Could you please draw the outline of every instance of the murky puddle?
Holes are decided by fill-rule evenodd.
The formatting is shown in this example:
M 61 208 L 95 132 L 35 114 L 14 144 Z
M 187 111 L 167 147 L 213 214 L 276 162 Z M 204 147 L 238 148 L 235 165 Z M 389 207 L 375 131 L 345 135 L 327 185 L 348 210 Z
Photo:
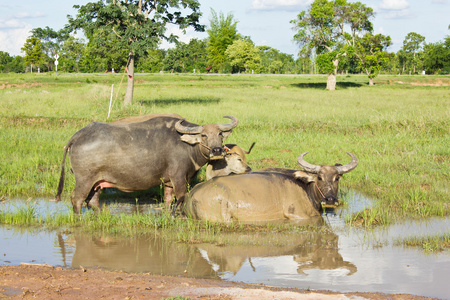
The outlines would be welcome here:
M 101 267 L 105 269 L 207 278 L 219 278 L 227 280 L 287 287 L 345 292 L 366 292 L 405 293 L 431 297 L 446 298 L 450 296 L 448 281 L 450 277 L 450 253 L 426 254 L 416 249 L 394 246 L 393 242 L 398 238 L 450 232 L 450 218 L 415 222 L 410 221 L 370 231 L 346 226 L 343 217 L 350 212 L 359 211 L 371 205 L 371 201 L 358 194 L 350 194 L 349 205 L 335 214 L 327 214 L 324 218 L 332 231 L 307 232 L 292 234 L 276 233 L 260 233 L 236 234 L 226 237 L 238 242 L 234 246 L 206 244 L 189 244 L 179 243 L 162 236 L 160 232 L 152 230 L 148 235 L 130 238 L 92 237 L 75 233 L 67 234 L 0 226 L 0 265 L 16 265 L 22 262 L 57 265 L 76 268 Z M 138 209 L 141 213 L 152 213 L 152 205 L 137 205 L 131 204 L 111 205 L 111 211 L 130 213 Z M 67 204 L 38 201 L 36 206 L 41 214 L 70 210 Z M 252 241 L 251 246 L 241 246 L 239 240 Z M 16 210 L 20 204 L 7 208 Z M 7 209 L 1 202 L 0 209 Z

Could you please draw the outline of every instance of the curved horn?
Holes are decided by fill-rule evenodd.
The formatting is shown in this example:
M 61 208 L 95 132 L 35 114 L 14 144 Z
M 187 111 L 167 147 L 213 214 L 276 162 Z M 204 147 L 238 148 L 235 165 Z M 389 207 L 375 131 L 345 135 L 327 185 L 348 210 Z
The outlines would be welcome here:
M 303 156 L 310 152 L 304 152 L 306 153 L 302 153 L 297 159 L 298 164 L 305 170 L 308 172 L 316 174 L 320 171 L 321 166 L 311 164 L 307 162 L 303 159 Z
M 180 124 L 186 119 L 182 119 L 176 122 L 178 123 L 175 124 L 175 128 L 179 133 L 186 134 L 198 134 L 202 132 L 203 128 L 203 126 L 199 126 L 199 125 L 191 127 L 185 126 Z
M 247 154 L 251 154 L 250 153 L 256 142 L 253 142 L 248 151 L 244 151 L 246 150 L 243 151 Z
M 231 123 L 227 124 L 219 124 L 218 127 L 221 131 L 229 131 L 236 127 L 238 124 L 238 119 L 232 116 L 224 116 L 224 118 L 228 118 L 232 120 Z
M 339 174 L 343 174 L 349 172 L 354 169 L 355 169 L 358 163 L 358 160 L 356 156 L 351 153 L 347 152 L 348 155 L 352 157 L 352 161 L 349 163 L 343 166 L 338 166 L 336 167 Z

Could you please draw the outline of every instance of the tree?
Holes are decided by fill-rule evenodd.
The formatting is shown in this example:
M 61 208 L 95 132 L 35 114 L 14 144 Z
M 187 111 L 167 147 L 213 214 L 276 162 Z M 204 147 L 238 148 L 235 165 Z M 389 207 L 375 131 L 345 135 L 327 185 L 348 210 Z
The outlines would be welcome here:
M 81 72 L 81 66 L 80 62 L 82 61 L 85 51 L 86 47 L 84 40 L 80 39 L 70 36 L 62 45 L 59 51 L 60 51 L 59 65 L 59 69 L 64 72 Z
M 144 55 L 146 56 L 140 58 L 138 62 L 137 69 L 138 72 L 146 72 L 155 73 L 159 72 L 163 70 L 163 60 L 165 56 L 166 52 L 165 50 L 157 49 L 149 49 L 151 50 L 147 50 L 147 55 Z
M 13 58 L 6 52 L 0 51 L 0 72 L 5 73 L 3 72 L 8 72 L 7 67 L 8 64 L 12 62 Z
M 226 56 L 230 62 L 231 66 L 238 72 L 240 73 L 241 71 L 246 72 L 259 68 L 261 60 L 258 53 L 258 49 L 251 43 L 247 41 L 241 40 L 236 40 L 229 46 L 225 52 Z
M 211 10 L 212 16 L 210 20 L 210 27 L 207 31 L 208 35 L 208 42 L 207 46 L 208 60 L 213 69 L 217 71 L 223 71 L 225 67 L 226 59 L 225 52 L 230 45 L 236 40 L 239 39 L 240 36 L 237 31 L 237 21 L 234 20 L 234 16 L 230 13 L 226 16 L 222 13 L 217 14 L 212 8 Z
M 33 65 L 35 65 L 39 63 L 43 57 L 42 49 L 40 40 L 36 38 L 28 38 L 25 43 L 24 45 L 21 49 L 25 54 L 25 61 L 31 65 L 31 72 L 32 74 Z
M 450 40 L 449 36 L 443 44 L 442 42 L 427 44 L 424 48 L 424 68 L 427 74 L 434 74 L 439 73 L 446 74 L 450 74 Z
M 425 40 L 425 39 L 426 38 L 419 34 L 414 32 L 409 32 L 411 33 L 408 33 L 403 42 L 403 50 L 407 53 L 412 54 L 412 58 L 410 59 L 412 63 L 413 67 L 413 73 L 417 72 L 416 71 L 417 60 L 416 59 L 416 54 L 422 47 Z
M 399 73 L 403 73 L 406 71 L 406 67 L 408 59 L 407 58 L 407 53 L 402 49 L 400 49 L 396 54 L 396 59 L 397 57 L 399 68 Z
M 285 73 L 295 73 L 295 62 L 292 54 L 291 55 L 279 52 L 278 50 L 267 46 L 258 46 L 258 53 L 261 59 L 261 72 L 266 73 L 278 74 Z
M 389 36 L 385 36 L 381 34 L 374 35 L 370 33 L 366 33 L 362 38 L 356 37 L 355 41 L 354 54 L 358 59 L 360 63 L 361 67 L 369 77 L 369 85 L 372 86 L 374 85 L 373 80 L 379 73 L 382 65 L 388 61 L 390 56 L 386 49 L 390 46 L 391 42 L 391 38 Z
M 85 48 L 84 57 L 84 68 L 86 72 L 104 72 L 112 70 L 120 70 L 127 63 L 128 49 L 120 46 L 120 38 L 112 32 L 108 33 L 103 31 L 99 31 L 87 36 L 89 40 Z
M 309 11 L 303 11 L 298 14 L 297 19 L 291 21 L 294 25 L 297 32 L 294 37 L 300 46 L 300 56 L 304 55 L 311 56 L 313 51 L 318 55 L 316 61 L 321 69 L 326 71 L 328 75 L 327 84 L 327 90 L 335 90 L 336 84 L 336 76 L 339 64 L 342 56 L 347 55 L 348 49 L 353 44 L 358 33 L 369 32 L 372 30 L 372 23 L 368 20 L 374 15 L 373 9 L 364 5 L 359 2 L 353 3 L 349 3 L 345 0 L 315 0 L 310 6 Z M 350 33 L 346 32 L 350 28 Z
M 186 72 L 186 68 L 190 57 L 188 49 L 188 45 L 185 43 L 178 43 L 176 48 L 168 49 L 165 57 L 163 61 L 165 71 L 166 70 L 170 70 L 171 72 L 175 72 L 182 73 Z
M 126 65 L 128 76 L 127 88 L 124 101 L 126 105 L 132 102 L 134 86 L 134 73 L 135 57 L 144 55 L 150 49 L 155 49 L 162 38 L 172 43 L 177 41 L 178 37 L 172 34 L 168 34 L 166 29 L 168 24 L 172 24 L 177 26 L 184 31 L 187 28 L 191 26 L 197 31 L 204 31 L 204 26 L 199 24 L 199 19 L 201 15 L 199 8 L 200 6 L 198 0 L 101 0 L 95 3 L 91 2 L 81 6 L 75 5 L 74 8 L 78 9 L 78 13 L 75 19 L 69 16 L 69 23 L 68 27 L 71 31 L 79 29 L 83 29 L 88 36 L 97 33 L 101 35 L 106 35 L 112 32 L 118 37 L 118 47 L 126 49 L 128 53 L 128 57 Z
M 205 69 L 208 65 L 207 59 L 207 49 L 206 51 L 207 44 L 206 40 L 201 40 L 194 38 L 195 39 L 191 39 L 188 45 L 188 50 L 190 54 L 190 58 L 187 64 L 187 70 L 191 72 L 200 72 Z
M 62 45 L 69 37 L 67 31 L 63 29 L 59 31 L 56 31 L 48 27 L 42 28 L 36 28 L 32 29 L 31 33 L 32 33 L 31 37 L 39 39 L 41 43 L 42 52 L 46 55 L 43 58 L 48 70 L 50 70 L 54 63 L 54 58 L 56 54 L 60 51 Z

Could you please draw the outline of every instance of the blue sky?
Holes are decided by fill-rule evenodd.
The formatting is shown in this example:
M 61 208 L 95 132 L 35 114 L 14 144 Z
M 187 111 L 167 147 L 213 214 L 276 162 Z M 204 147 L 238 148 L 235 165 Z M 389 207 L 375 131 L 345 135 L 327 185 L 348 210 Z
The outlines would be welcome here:
M 232 13 L 238 22 L 237 29 L 242 35 L 250 36 L 257 46 L 266 45 L 277 49 L 285 53 L 297 55 L 298 47 L 293 41 L 294 32 L 289 21 L 295 18 L 300 11 L 307 10 L 310 0 L 199 0 L 203 14 L 202 23 L 208 26 L 212 8 L 217 12 L 221 12 L 225 14 Z M 397 52 L 402 46 L 405 36 L 410 32 L 415 32 L 425 36 L 427 44 L 442 41 L 450 32 L 447 28 L 450 24 L 450 0 L 361 0 L 359 1 L 373 8 L 376 13 L 373 23 L 375 33 L 381 33 L 392 38 L 393 44 L 388 51 Z M 23 55 L 20 50 L 33 28 L 48 26 L 56 30 L 61 29 L 67 22 L 67 15 L 75 16 L 76 12 L 72 6 L 76 4 L 81 5 L 98 0 L 47 0 L 43 1 L 29 0 L 23 0 L 16 2 L 0 0 L 0 51 L 4 51 L 14 55 Z M 203 38 L 207 37 L 207 33 L 197 33 L 188 29 L 186 36 L 180 36 L 181 40 L 186 42 L 193 37 Z M 176 28 L 170 28 L 176 33 Z

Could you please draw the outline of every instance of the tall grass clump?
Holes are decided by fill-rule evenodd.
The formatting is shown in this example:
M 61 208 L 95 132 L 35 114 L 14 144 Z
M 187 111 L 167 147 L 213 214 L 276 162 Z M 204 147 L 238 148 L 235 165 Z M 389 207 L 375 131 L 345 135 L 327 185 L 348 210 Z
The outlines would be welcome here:
M 37 217 L 35 208 L 32 204 L 27 206 L 18 208 L 15 212 L 11 212 L 5 211 L 0 212 L 0 224 L 16 225 L 23 226 L 28 226 L 32 225 L 34 226 L 42 224 L 42 221 Z
M 394 242 L 395 245 L 400 246 L 402 245 L 406 247 L 417 247 L 421 249 L 426 253 L 434 253 L 444 251 L 450 249 L 450 232 L 441 235 L 437 235 L 422 237 L 410 237 L 398 240 Z

